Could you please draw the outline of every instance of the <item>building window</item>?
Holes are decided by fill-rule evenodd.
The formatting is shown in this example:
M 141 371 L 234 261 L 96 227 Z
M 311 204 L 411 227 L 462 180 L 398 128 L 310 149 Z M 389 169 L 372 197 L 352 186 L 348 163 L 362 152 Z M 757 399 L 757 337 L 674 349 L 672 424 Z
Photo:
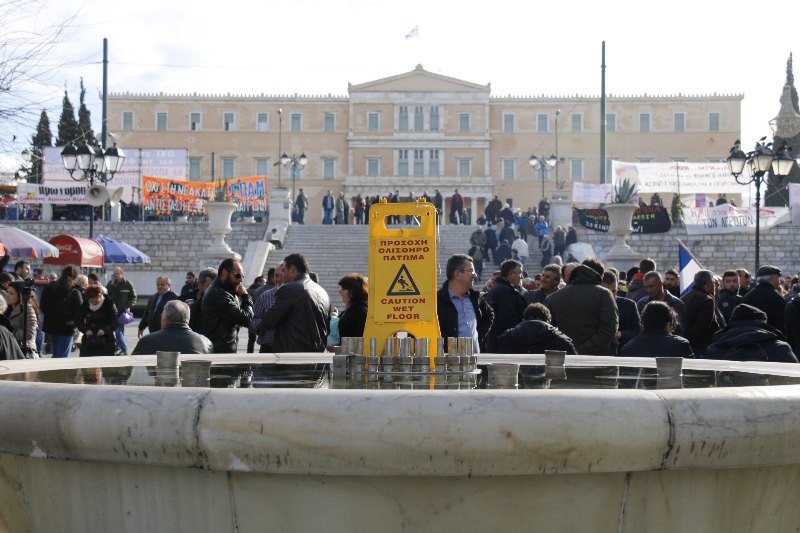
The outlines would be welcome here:
M 335 117 L 334 113 L 330 112 L 324 112 L 324 132 L 335 132 Z
M 503 133 L 513 133 L 515 130 L 514 118 L 515 118 L 513 114 L 509 113 L 504 113 L 502 117 L 503 123 Z
M 256 121 L 257 125 L 257 132 L 267 132 L 269 128 L 268 117 L 268 113 L 257 113 Z
M 617 124 L 616 117 L 617 119 L 616 113 L 606 113 L 606 132 L 613 133 L 617 131 Z
M 720 112 L 713 112 L 709 114 L 709 131 L 716 132 L 720 131 Z
M 368 112 L 368 122 L 367 129 L 371 132 L 375 132 L 379 131 L 380 125 L 380 114 L 377 112 Z
M 380 160 L 377 158 L 367 158 L 367 176 L 380 176 Z
M 639 113 L 639 128 L 640 132 L 650 132 L 650 113 Z
M 424 176 L 424 150 L 420 149 L 414 149 L 414 157 L 413 168 L 414 176 Z
M 399 108 L 398 127 L 398 131 L 403 132 L 409 132 L 409 127 L 408 106 L 402 105 Z
M 223 174 L 222 178 L 226 180 L 228 179 L 232 179 L 236 176 L 235 171 L 235 159 L 231 157 L 222 157 L 222 170 Z
M 223 113 L 223 131 L 234 131 L 235 127 L 235 114 L 231 112 Z
M 324 158 L 323 161 L 323 178 L 326 180 L 331 180 L 335 179 L 335 159 L 329 158 Z
M 197 180 L 201 179 L 201 163 L 202 159 L 199 157 L 189 157 L 189 180 Z
M 583 115 L 580 113 L 575 113 L 571 115 L 571 129 L 572 133 L 581 133 L 583 130 Z
M 537 132 L 542 133 L 547 133 L 549 124 L 548 115 L 543 113 L 539 113 L 541 114 L 537 114 Z
M 408 176 L 409 174 L 408 149 L 400 149 L 398 152 L 398 176 Z
M 290 128 L 291 132 L 302 132 L 302 113 L 291 113 L 290 118 Z
M 516 161 L 513 159 L 503 159 L 502 162 L 502 171 L 503 179 L 510 180 L 514 180 L 516 177 Z
M 471 159 L 465 158 L 461 158 L 457 160 L 457 171 L 459 177 L 471 177 Z
M 129 111 L 122 112 L 122 130 L 129 131 L 133 130 L 134 122 L 134 116 L 133 112 Z
M 168 115 L 166 112 L 158 112 L 156 115 L 156 127 L 157 131 L 167 131 Z
M 571 159 L 570 162 L 570 176 L 573 181 L 580 181 L 583 179 L 584 165 L 584 161 L 577 159 Z
M 420 105 L 421 106 L 415 106 L 414 117 L 414 131 L 420 132 L 424 132 L 424 107 Z
M 201 112 L 192 112 L 190 115 L 190 131 L 199 131 L 202 129 Z
M 431 149 L 429 152 L 429 175 L 435 177 L 440 176 L 440 154 L 438 149 Z
M 685 132 L 685 113 L 674 113 L 674 132 Z
M 435 132 L 440 131 L 440 123 L 439 106 L 431 106 L 430 111 L 430 131 Z
M 255 158 L 255 176 L 262 176 L 266 177 L 268 174 L 269 162 L 269 158 Z
M 469 113 L 459 113 L 459 131 L 463 133 L 466 132 L 470 132 L 471 126 L 471 117 Z

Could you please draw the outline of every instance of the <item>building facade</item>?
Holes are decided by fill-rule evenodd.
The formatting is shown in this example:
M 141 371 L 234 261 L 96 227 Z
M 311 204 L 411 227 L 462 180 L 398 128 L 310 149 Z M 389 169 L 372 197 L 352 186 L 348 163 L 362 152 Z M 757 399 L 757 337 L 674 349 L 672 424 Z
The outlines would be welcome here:
M 493 97 L 490 84 L 482 85 L 428 72 L 418 65 L 413 71 L 348 87 L 347 96 L 319 96 L 112 94 L 109 99 L 108 123 L 121 147 L 189 149 L 188 179 L 200 181 L 262 175 L 267 177 L 268 188 L 287 187 L 295 194 L 302 187 L 312 204 L 305 221 L 317 224 L 321 219 L 321 201 L 327 191 L 344 192 L 347 197 L 385 195 L 398 190 L 402 199 L 440 190 L 446 200 L 458 189 L 471 213 L 480 213 L 494 195 L 524 209 L 559 189 L 569 190 L 572 182 L 600 183 L 602 163 L 609 177 L 611 159 L 642 162 L 694 161 L 722 161 L 741 131 L 741 95 L 608 96 L 606 100 L 606 162 L 600 163 L 600 98 L 577 96 Z M 281 154 L 308 156 L 308 166 L 293 173 L 277 163 Z M 559 162 L 554 169 L 541 172 L 528 165 L 531 154 L 544 158 L 556 155 Z

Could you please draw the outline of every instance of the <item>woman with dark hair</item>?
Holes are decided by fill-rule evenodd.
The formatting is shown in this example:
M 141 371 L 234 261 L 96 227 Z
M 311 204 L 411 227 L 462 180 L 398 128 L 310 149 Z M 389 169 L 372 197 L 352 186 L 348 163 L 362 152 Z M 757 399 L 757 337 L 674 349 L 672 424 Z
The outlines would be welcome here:
M 27 297 L 27 304 L 23 304 L 23 295 L 26 289 L 24 281 L 16 281 L 9 284 L 6 290 L 6 299 L 8 306 L 5 315 L 14 329 L 14 335 L 24 352 L 34 358 L 38 358 L 38 353 L 36 349 L 36 337 L 39 321 L 39 307 L 34 294 L 30 293 Z
M 645 306 L 641 316 L 642 333 L 629 341 L 620 349 L 620 356 L 663 357 L 693 357 L 693 351 L 688 340 L 671 332 L 676 328 L 677 320 L 675 313 L 672 308 L 662 301 L 651 301 Z
M 339 330 L 340 338 L 347 337 L 362 337 L 363 335 L 368 311 L 368 283 L 367 278 L 358 273 L 353 273 L 343 277 L 338 283 L 341 288 L 339 292 L 345 305 L 345 309 L 339 316 L 338 326 Z
M 45 287 L 42 295 L 41 310 L 44 315 L 43 330 L 50 338 L 53 358 L 60 358 L 69 356 L 73 343 L 73 339 L 80 316 L 80 309 L 83 299 L 75 284 L 80 271 L 74 266 L 70 265 L 63 268 L 59 278 Z
M 115 334 L 118 324 L 118 313 L 115 305 L 111 299 L 104 296 L 102 289 L 99 285 L 89 285 L 85 291 L 87 299 L 82 303 L 80 321 L 78 327 L 83 334 L 83 339 L 81 345 L 80 356 L 109 356 L 114 354 L 116 350 L 116 341 Z

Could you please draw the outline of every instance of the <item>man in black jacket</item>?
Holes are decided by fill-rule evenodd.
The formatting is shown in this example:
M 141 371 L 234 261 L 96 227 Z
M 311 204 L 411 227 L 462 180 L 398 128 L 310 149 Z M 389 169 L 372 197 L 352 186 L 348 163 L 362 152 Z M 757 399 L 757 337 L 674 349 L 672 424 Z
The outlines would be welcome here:
M 472 288 L 477 277 L 472 260 L 467 254 L 455 254 L 449 258 L 446 268 L 447 280 L 437 294 L 437 311 L 441 337 L 471 337 L 473 341 L 473 350 L 475 354 L 485 351 L 485 339 L 494 319 L 494 312 L 480 293 Z
M 501 334 L 497 340 L 498 351 L 502 353 L 513 353 L 518 354 L 523 353 L 540 354 L 547 350 L 561 350 L 573 355 L 577 353 L 572 340 L 557 328 L 550 324 L 551 316 L 549 309 L 542 303 L 532 303 L 527 306 L 523 315 L 523 322 Z
M 782 333 L 785 331 L 785 302 L 779 291 L 780 284 L 781 270 L 775 266 L 765 265 L 759 268 L 756 273 L 756 285 L 749 290 L 742 298 L 741 303 L 750 305 L 759 309 L 767 314 L 767 323 L 778 330 Z
M 330 329 L 330 319 L 331 309 L 329 297 L 325 290 L 309 278 L 309 268 L 306 259 L 301 254 L 290 254 L 284 258 L 284 284 L 276 291 L 274 304 L 262 315 L 257 331 L 259 335 L 270 329 L 275 330 L 271 349 L 275 352 L 321 352 L 325 350 Z
M 161 316 L 165 305 L 169 301 L 178 299 L 178 295 L 171 289 L 171 282 L 169 277 L 164 276 L 160 276 L 156 278 L 157 293 L 150 298 L 138 328 L 138 338 L 144 337 L 144 330 L 149 328 L 150 333 L 157 331 L 161 328 Z
M 504 332 L 522 322 L 524 311 L 527 305 L 524 295 L 527 291 L 521 287 L 522 264 L 518 260 L 510 259 L 501 263 L 501 274 L 485 298 L 494 311 L 495 315 L 493 323 L 486 341 L 488 351 L 496 351 L 496 338 Z
M 233 353 L 237 351 L 239 327 L 248 327 L 253 317 L 253 302 L 243 282 L 244 274 L 241 263 L 237 260 L 229 258 L 222 261 L 218 269 L 218 275 L 203 297 L 202 301 L 203 327 L 203 332 L 211 341 L 214 347 L 214 353 Z
M 447 261 L 447 280 L 436 293 L 436 312 L 439 318 L 439 330 L 444 338 L 451 337 L 472 337 L 472 349 L 476 354 L 486 350 L 485 340 L 494 319 L 494 312 L 480 293 L 472 288 L 477 278 L 471 256 L 463 254 L 454 254 Z

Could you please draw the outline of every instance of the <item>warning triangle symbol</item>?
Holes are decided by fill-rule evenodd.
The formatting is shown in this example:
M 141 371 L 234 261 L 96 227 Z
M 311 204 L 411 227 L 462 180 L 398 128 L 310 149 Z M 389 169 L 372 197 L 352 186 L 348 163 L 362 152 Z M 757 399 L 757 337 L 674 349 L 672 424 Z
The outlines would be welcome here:
M 403 264 L 395 277 L 387 292 L 387 296 L 397 296 L 420 295 L 420 292 L 409 272 L 405 264 Z

